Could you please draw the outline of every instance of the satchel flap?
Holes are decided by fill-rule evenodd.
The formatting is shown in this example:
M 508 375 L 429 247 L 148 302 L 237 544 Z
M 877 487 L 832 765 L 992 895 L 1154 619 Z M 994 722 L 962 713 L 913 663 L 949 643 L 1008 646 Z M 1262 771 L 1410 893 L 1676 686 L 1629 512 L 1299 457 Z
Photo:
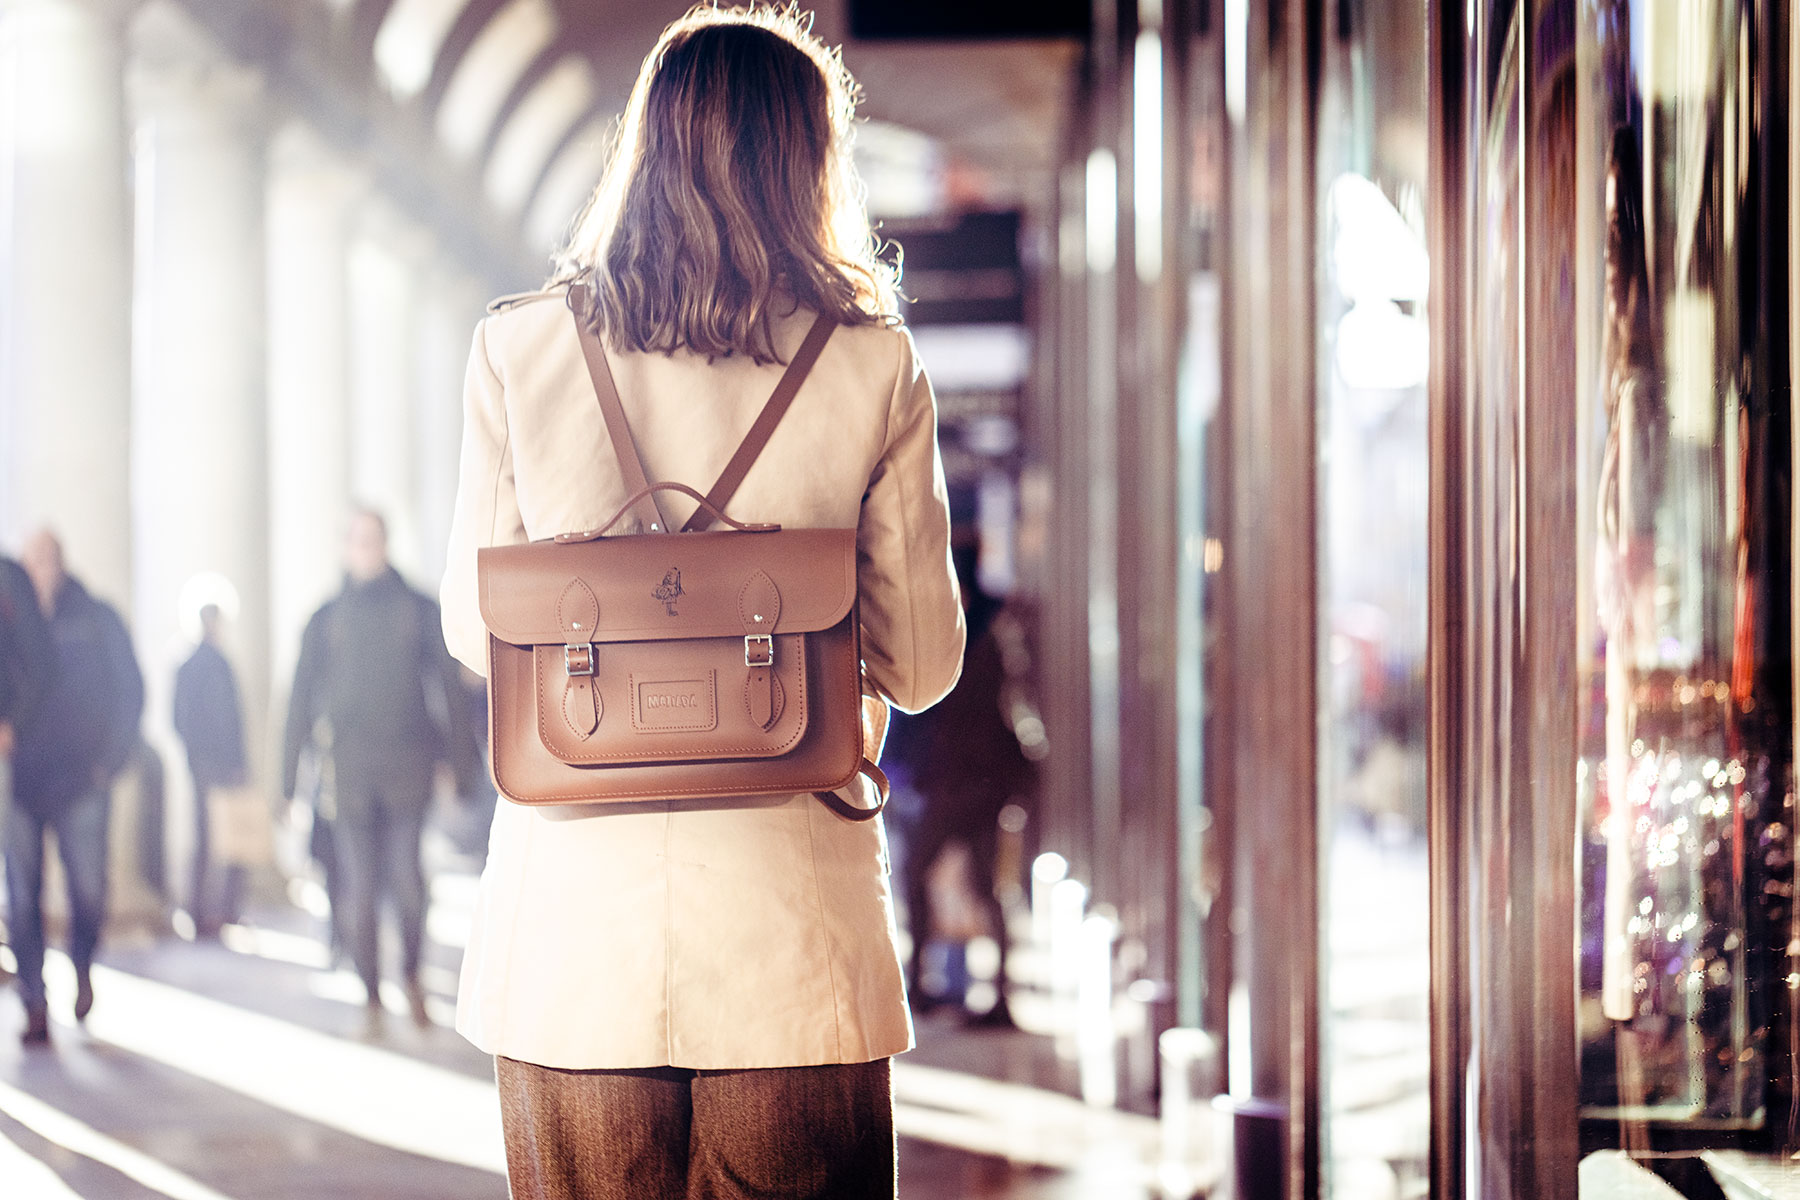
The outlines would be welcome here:
M 720 532 L 627 535 L 562 545 L 546 542 L 484 548 L 478 552 L 480 607 L 484 623 L 494 636 L 513 645 L 546 645 L 576 642 L 619 642 L 745 636 L 747 618 L 760 615 L 777 624 L 769 632 L 806 633 L 832 628 L 850 612 L 856 596 L 856 531 L 852 529 L 785 529 L 758 533 Z M 770 587 L 780 602 L 770 614 L 742 613 L 740 603 L 766 594 Z M 594 634 L 586 638 L 569 625 L 573 606 L 594 617 Z M 583 604 L 570 606 L 566 596 L 581 596 Z M 594 609 L 584 602 L 591 593 Z

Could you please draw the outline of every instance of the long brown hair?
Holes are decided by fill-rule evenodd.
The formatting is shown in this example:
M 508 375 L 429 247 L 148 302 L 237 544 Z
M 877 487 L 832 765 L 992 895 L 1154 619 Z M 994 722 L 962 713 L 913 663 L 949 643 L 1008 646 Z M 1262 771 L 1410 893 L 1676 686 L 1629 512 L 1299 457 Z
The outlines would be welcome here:
M 592 285 L 592 324 L 613 344 L 626 350 L 672 352 L 680 347 L 708 356 L 747 354 L 759 363 L 777 359 L 771 320 L 799 306 L 857 325 L 897 319 L 895 271 L 879 259 L 849 151 L 857 89 L 839 57 L 811 34 L 810 18 L 793 9 L 700 7 L 670 25 L 644 63 L 621 123 L 609 164 L 558 261 L 558 281 L 587 277 Z

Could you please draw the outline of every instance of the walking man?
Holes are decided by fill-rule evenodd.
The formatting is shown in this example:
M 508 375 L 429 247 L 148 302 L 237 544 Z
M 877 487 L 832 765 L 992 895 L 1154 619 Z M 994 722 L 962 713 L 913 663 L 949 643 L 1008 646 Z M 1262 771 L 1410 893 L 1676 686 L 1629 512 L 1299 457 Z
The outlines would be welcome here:
M 223 616 L 217 604 L 207 604 L 200 612 L 202 636 L 199 646 L 178 671 L 173 696 L 173 724 L 185 746 L 193 781 L 195 837 L 188 905 L 198 935 L 214 936 L 222 925 L 237 921 L 247 872 L 242 862 L 225 862 L 217 893 L 210 887 L 215 847 L 211 798 L 216 790 L 241 786 L 246 782 L 247 766 L 239 692 L 235 672 L 220 648 Z
M 54 663 L 54 645 L 28 576 L 18 562 L 0 555 L 0 830 L 11 801 L 11 762 L 16 742 L 16 730 L 30 719 L 48 688 Z M 0 972 L 0 980 L 10 977 Z
M 378 514 L 363 509 L 352 516 L 346 550 L 347 579 L 343 590 L 312 617 L 304 633 L 287 720 L 284 780 L 287 795 L 295 795 L 301 757 L 321 723 L 328 732 L 335 806 L 330 823 L 337 878 L 333 903 L 342 909 L 338 928 L 367 991 L 369 1032 L 380 1029 L 379 906 L 384 893 L 395 907 L 400 926 L 402 976 L 413 1019 L 422 1028 L 430 1024 L 419 979 L 427 892 L 420 857 L 420 838 L 438 762 L 448 760 L 465 782 L 481 772 L 478 752 L 469 736 L 455 664 L 444 646 L 437 603 L 407 584 L 389 562 L 385 522 Z
M 112 783 L 125 764 L 138 736 L 144 696 L 143 684 L 128 633 L 119 615 L 66 572 L 61 544 L 51 532 L 41 531 L 27 543 L 21 559 L 53 643 L 54 665 L 44 702 L 16 731 L 13 802 L 6 814 L 3 837 L 9 921 L 26 1021 L 23 1042 L 36 1045 L 49 1041 L 43 975 L 45 939 L 41 905 L 46 832 L 54 830 L 69 892 L 70 925 L 69 952 L 77 971 L 76 1019 L 84 1021 L 93 1003 L 90 969 L 104 922 L 108 876 L 108 830 Z

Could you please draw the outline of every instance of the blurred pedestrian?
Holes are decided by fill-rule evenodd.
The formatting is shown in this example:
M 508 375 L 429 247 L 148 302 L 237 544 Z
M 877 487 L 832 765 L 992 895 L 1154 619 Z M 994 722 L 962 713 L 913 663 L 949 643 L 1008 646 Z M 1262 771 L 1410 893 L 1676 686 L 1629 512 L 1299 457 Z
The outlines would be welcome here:
M 23 1039 L 28 1044 L 48 1041 L 47 1007 L 42 972 L 46 942 L 41 906 L 46 833 L 54 830 L 68 889 L 70 916 L 69 952 L 78 978 L 74 1017 L 84 1021 L 94 1001 L 90 970 L 104 922 L 108 880 L 108 833 L 112 786 L 138 739 L 144 692 L 130 637 L 119 615 L 66 572 L 62 545 L 50 531 L 40 531 L 25 546 L 22 561 L 54 644 L 55 659 L 49 691 L 35 713 L 16 732 L 13 803 L 7 813 L 3 835 L 10 934 L 19 969 L 18 984 L 27 1019 Z
M 980 1016 L 985 1024 L 1011 1024 L 1006 992 L 1006 969 L 1010 940 L 996 872 L 1000 846 L 1000 812 L 1009 804 L 1028 800 L 1034 792 L 1035 768 L 1023 749 L 1009 719 L 1011 685 L 1000 630 L 1002 605 L 978 586 L 976 546 L 958 545 L 953 556 L 968 622 L 969 642 L 962 675 L 951 695 L 930 711 L 899 721 L 890 753 L 905 757 L 903 769 L 923 804 L 903 839 L 902 870 L 911 943 L 907 993 L 915 1011 L 927 1010 L 939 999 L 924 986 L 927 948 L 940 929 L 932 879 L 933 866 L 955 842 L 967 847 L 971 889 L 988 930 L 999 948 L 996 1004 Z
M 49 690 L 55 661 L 54 644 L 30 579 L 22 566 L 12 559 L 0 555 L 0 820 L 11 800 L 11 764 L 18 729 L 27 723 Z
M 595 334 L 649 477 L 703 486 L 720 475 L 815 328 L 825 331 L 822 350 L 726 510 L 738 519 L 854 531 L 869 746 L 887 726 L 889 705 L 922 710 L 947 693 L 959 670 L 964 632 L 948 555 L 949 523 L 931 388 L 899 316 L 891 271 L 876 257 L 847 152 L 855 84 L 792 10 L 697 8 L 664 32 L 633 89 L 615 154 L 550 286 L 495 304 L 475 334 L 467 376 L 461 478 L 443 592 L 447 638 L 464 664 L 486 673 L 488 639 L 477 584 L 477 549 L 597 527 L 631 495 L 604 426 L 576 322 Z M 543 808 L 499 804 L 459 994 L 458 1029 L 496 1058 L 511 1194 L 518 1200 L 661 1200 L 703 1195 L 892 1200 L 896 1189 L 890 1058 L 911 1044 L 879 818 L 858 821 L 807 794 Z M 683 537 L 674 535 L 643 590 L 674 614 Z M 631 701 L 608 698 L 602 722 L 630 721 Z M 667 529 L 691 515 L 676 497 Z
M 0 828 L 4 828 L 5 814 L 10 806 L 12 787 L 12 760 L 18 728 L 27 723 L 49 688 L 55 659 L 54 644 L 28 576 L 18 562 L 0 555 Z M 0 973 L 0 980 L 11 977 Z
M 480 772 L 479 757 L 463 713 L 463 690 L 443 640 L 437 602 L 409 586 L 389 562 L 386 523 L 378 513 L 361 509 L 351 517 L 346 548 L 347 579 L 342 591 L 313 615 L 304 632 L 287 719 L 284 777 L 286 795 L 298 794 L 301 758 L 322 722 L 326 732 L 335 807 L 328 824 L 334 873 L 334 920 L 366 989 L 369 1032 L 380 1028 L 380 908 L 384 896 L 393 904 L 400 928 L 402 981 L 414 1021 L 422 1028 L 430 1025 L 419 977 L 428 891 L 421 862 L 421 833 L 432 797 L 436 764 L 448 760 L 463 781 Z
M 242 861 L 216 854 L 218 838 L 229 832 L 215 827 L 223 814 L 214 812 L 228 789 L 240 789 L 247 781 L 247 763 L 239 690 L 235 672 L 220 647 L 223 617 L 217 604 L 207 604 L 200 610 L 201 641 L 178 670 L 173 695 L 173 725 L 185 747 L 193 783 L 194 807 L 194 841 L 188 900 L 189 915 L 199 936 L 214 936 L 222 925 L 238 921 L 247 871 Z M 216 867 L 221 871 L 216 892 L 209 883 Z

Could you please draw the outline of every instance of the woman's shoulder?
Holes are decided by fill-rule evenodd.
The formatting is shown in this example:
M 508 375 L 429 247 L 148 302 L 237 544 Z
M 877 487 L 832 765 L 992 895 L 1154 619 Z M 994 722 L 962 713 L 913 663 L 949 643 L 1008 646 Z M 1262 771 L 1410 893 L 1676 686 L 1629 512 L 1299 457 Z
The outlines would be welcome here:
M 555 283 L 536 289 L 499 296 L 488 303 L 485 309 L 488 315 L 495 316 L 523 309 L 543 301 L 554 300 L 567 303 L 568 284 L 564 283 Z
M 871 375 L 879 375 L 887 382 L 909 372 L 917 356 L 910 333 L 904 324 L 891 320 L 876 320 L 865 323 L 840 325 L 834 332 L 828 348 L 834 346 L 857 363 L 859 369 Z
M 568 288 L 566 284 L 556 284 L 535 290 L 500 296 L 487 303 L 485 322 L 490 336 L 516 336 L 540 329 L 555 322 L 567 322 L 570 318 L 567 299 Z
M 490 301 L 476 334 L 478 350 L 502 377 L 510 380 L 521 366 L 539 362 L 549 357 L 560 361 L 566 355 L 556 347 L 566 340 L 568 354 L 574 354 L 577 341 L 572 317 L 567 304 L 567 284 L 558 284 L 531 291 L 505 295 Z

